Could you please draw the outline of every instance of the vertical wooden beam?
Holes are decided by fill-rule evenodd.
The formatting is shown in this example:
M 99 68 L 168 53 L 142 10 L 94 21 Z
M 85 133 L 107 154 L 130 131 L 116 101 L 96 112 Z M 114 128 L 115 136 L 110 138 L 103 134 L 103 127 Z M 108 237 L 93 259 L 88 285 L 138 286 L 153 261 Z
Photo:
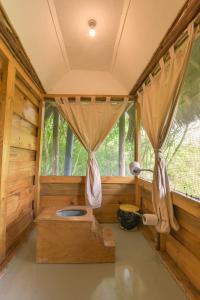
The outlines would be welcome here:
M 13 61 L 7 61 L 5 72 L 3 72 L 3 85 L 4 85 L 2 93 L 0 96 L 1 114 L 0 119 L 1 117 L 0 128 L 0 262 L 5 258 L 6 252 L 6 203 L 7 193 L 8 171 L 9 164 L 10 146 L 11 128 L 12 124 L 13 104 L 14 96 L 15 78 L 16 70 Z
M 135 153 L 135 161 L 136 161 L 140 162 L 141 158 L 141 115 L 140 106 L 137 100 L 135 103 L 135 108 L 134 112 L 135 116 Z M 139 185 L 139 180 L 136 176 L 135 184 L 136 182 L 136 204 L 140 209 L 141 207 L 141 188 Z
M 141 115 L 140 106 L 138 102 L 136 100 L 135 105 L 135 111 L 134 109 L 135 117 L 135 160 L 140 162 L 141 156 Z
M 52 158 L 52 174 L 56 176 L 60 174 L 58 174 L 59 172 L 59 128 L 60 116 L 58 111 L 56 107 L 55 106 L 53 113 L 53 141 Z
M 118 160 L 119 168 L 119 176 L 125 176 L 125 113 L 123 113 L 119 119 L 119 156 Z
M 45 103 L 42 98 L 41 102 L 40 100 L 39 113 L 39 123 L 37 139 L 38 141 L 37 151 L 36 158 L 36 167 L 35 184 L 36 190 L 35 194 L 34 211 L 35 216 L 37 216 L 40 210 L 40 179 L 41 167 L 42 153 L 43 139 L 44 121 Z

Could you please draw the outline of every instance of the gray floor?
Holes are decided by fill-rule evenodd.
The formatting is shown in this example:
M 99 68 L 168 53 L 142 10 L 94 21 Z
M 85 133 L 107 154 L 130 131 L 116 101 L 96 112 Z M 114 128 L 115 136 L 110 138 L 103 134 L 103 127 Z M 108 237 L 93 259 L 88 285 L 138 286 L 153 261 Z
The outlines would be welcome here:
M 0 299 L 3 300 L 131 300 L 182 300 L 186 299 L 183 293 L 172 278 L 139 231 L 129 232 L 123 231 L 116 225 L 110 225 L 113 230 L 117 246 L 117 260 L 115 264 L 62 265 L 38 265 L 34 263 L 35 239 L 34 233 L 30 236 L 29 240 L 20 247 L 16 255 L 9 264 L 7 268 L 1 276 L 0 281 Z

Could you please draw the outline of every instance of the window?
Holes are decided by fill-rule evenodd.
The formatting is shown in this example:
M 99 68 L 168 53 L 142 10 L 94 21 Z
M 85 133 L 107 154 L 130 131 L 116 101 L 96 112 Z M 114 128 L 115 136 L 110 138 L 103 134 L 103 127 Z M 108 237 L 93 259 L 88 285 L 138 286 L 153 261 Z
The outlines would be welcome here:
M 141 133 L 141 168 L 144 169 L 149 169 L 153 171 L 154 167 L 155 158 L 154 153 L 154 151 L 147 135 L 143 127 L 142 126 Z M 140 177 L 145 179 L 149 181 L 152 181 L 153 177 L 153 173 L 148 171 L 142 171 L 140 175 Z
M 174 123 L 169 134 L 165 147 L 165 155 L 171 188 L 177 191 L 182 192 L 188 195 L 199 199 L 200 191 L 200 37 L 198 37 L 194 43 L 185 78 L 181 91 L 178 108 Z
M 198 37 L 194 43 L 186 74 L 180 94 L 179 103 L 176 116 L 164 147 L 164 152 L 170 183 L 172 189 L 183 193 L 194 198 L 199 199 L 200 191 L 200 37 Z M 154 153 L 152 147 L 144 129 L 142 129 L 141 140 L 142 145 L 141 154 L 141 164 L 143 168 L 153 169 L 154 163 Z M 148 180 L 152 180 L 152 174 L 148 172 L 142 172 L 141 177 Z
M 61 175 L 84 176 L 86 172 L 87 155 L 86 151 L 79 141 L 74 135 L 58 111 L 53 101 L 46 101 L 45 112 L 44 133 L 43 142 L 42 169 L 41 171 L 42 175 Z M 128 166 L 134 157 L 134 106 L 124 113 L 120 119 L 115 125 L 95 155 L 99 165 L 101 176 L 115 176 L 119 175 L 123 176 L 130 175 Z

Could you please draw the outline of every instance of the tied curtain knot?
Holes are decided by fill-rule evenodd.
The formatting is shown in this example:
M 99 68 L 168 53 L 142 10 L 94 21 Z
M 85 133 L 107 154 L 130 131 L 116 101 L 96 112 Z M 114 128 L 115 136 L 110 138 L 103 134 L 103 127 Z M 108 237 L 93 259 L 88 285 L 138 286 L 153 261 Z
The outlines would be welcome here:
M 154 149 L 155 159 L 155 163 L 156 161 L 155 167 L 157 168 L 157 172 L 159 172 L 163 173 L 163 175 L 163 176 L 167 176 L 168 175 L 164 175 L 164 174 L 166 171 L 166 166 L 165 159 L 162 149 Z
M 163 158 L 163 153 L 162 149 L 154 149 L 155 156 L 158 157 Z
M 93 151 L 89 152 L 88 153 L 88 159 L 90 160 L 94 160 L 95 158 L 95 152 Z

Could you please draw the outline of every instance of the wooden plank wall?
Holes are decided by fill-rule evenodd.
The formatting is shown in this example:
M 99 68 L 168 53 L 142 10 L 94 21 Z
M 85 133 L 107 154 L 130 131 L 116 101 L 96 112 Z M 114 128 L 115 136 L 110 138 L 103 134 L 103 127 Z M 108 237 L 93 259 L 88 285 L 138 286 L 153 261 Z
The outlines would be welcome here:
M 0 262 L 4 259 L 6 255 L 19 239 L 22 234 L 33 221 L 34 205 L 37 182 L 37 176 L 39 169 L 39 138 L 41 123 L 39 120 L 39 112 L 42 106 L 41 93 L 21 66 L 17 62 L 1 39 L 0 41 L 0 126 L 0 185 L 1 183 L 0 193 Z
M 13 109 L 11 133 L 10 146 L 10 151 L 8 173 L 7 200 L 6 216 L 7 236 L 6 241 L 7 249 L 9 249 L 12 245 L 19 237 L 19 236 L 32 221 L 33 219 L 33 203 L 35 195 L 36 156 L 37 146 L 37 138 L 39 122 L 39 100 L 24 83 L 20 78 L 16 78 L 15 83 L 15 87 Z
M 184 195 L 172 192 L 172 196 L 174 207 L 175 215 L 180 226 L 180 230 L 176 232 L 172 229 L 171 233 L 165 236 L 165 243 L 163 256 L 174 270 L 175 267 L 179 270 L 178 277 L 182 273 L 183 275 L 185 286 L 188 290 L 192 291 L 192 297 L 190 293 L 190 299 L 200 299 L 200 276 L 200 202 L 195 201 L 186 197 Z M 139 179 L 139 184 L 141 191 L 141 203 L 142 211 L 148 213 L 153 213 L 153 208 L 151 199 L 152 195 L 151 192 L 152 184 Z M 157 234 L 155 228 L 151 226 L 143 226 L 142 230 L 144 234 L 151 242 L 155 247 L 157 239 Z
M 72 177 L 60 176 L 41 176 L 40 179 L 41 186 L 40 189 L 41 196 L 40 201 L 41 209 L 51 207 L 55 207 L 56 209 L 60 209 L 68 205 L 85 205 L 84 188 L 84 184 L 85 178 L 76 176 Z M 116 214 L 120 204 L 125 203 L 135 203 L 135 186 L 133 177 L 102 177 L 102 184 L 103 200 L 102 207 L 94 210 L 94 213 L 99 222 L 117 222 Z

